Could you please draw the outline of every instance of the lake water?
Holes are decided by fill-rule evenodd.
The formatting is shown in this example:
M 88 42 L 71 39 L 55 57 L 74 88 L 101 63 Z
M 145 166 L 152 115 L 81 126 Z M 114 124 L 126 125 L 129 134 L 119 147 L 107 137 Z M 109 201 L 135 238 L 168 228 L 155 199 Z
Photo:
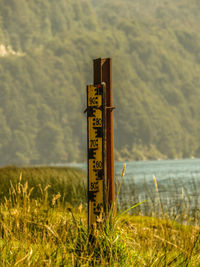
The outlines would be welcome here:
M 173 178 L 180 179 L 184 181 L 189 180 L 193 178 L 200 179 L 200 159 L 182 159 L 180 160 L 171 160 L 149 161 L 144 161 L 130 162 L 126 163 L 126 171 L 125 178 L 130 179 L 134 178 L 135 181 L 140 182 L 145 179 L 148 182 L 153 182 L 153 176 L 154 174 L 158 182 L 161 181 L 166 180 Z M 123 167 L 123 163 L 115 163 L 115 172 L 117 177 L 120 178 Z
M 187 212 L 192 217 L 199 220 L 200 212 L 199 208 L 200 204 L 200 159 L 184 159 L 180 160 L 147 161 L 129 162 L 126 165 L 126 172 L 120 194 L 120 203 L 122 207 L 125 204 L 128 208 L 131 204 L 146 200 L 152 204 L 146 205 L 146 211 L 143 206 L 140 211 L 145 215 L 149 215 L 161 212 L 161 202 L 163 209 L 171 216 L 172 212 L 175 218 L 178 213 L 183 218 Z M 123 167 L 123 163 L 115 163 L 115 170 L 118 183 L 119 183 Z M 158 187 L 158 193 L 155 187 L 153 176 L 155 175 Z
M 158 184 L 160 181 L 168 183 L 169 179 L 176 179 L 186 182 L 195 179 L 200 180 L 200 159 L 182 159 L 178 160 L 161 160 L 143 161 L 125 162 L 123 163 L 115 162 L 115 178 L 120 179 L 124 163 L 126 163 L 126 168 L 124 181 L 126 182 L 128 180 L 130 181 L 134 179 L 135 182 L 140 183 L 144 181 L 153 183 L 153 175 L 156 177 Z M 86 170 L 87 168 L 86 164 L 75 164 L 71 163 L 73 164 L 68 164 L 68 166 L 77 167 Z
M 183 159 L 179 160 L 171 160 L 149 161 L 126 162 L 126 170 L 119 196 L 119 205 L 129 207 L 133 204 L 145 200 L 152 201 L 151 209 L 155 208 L 157 204 L 157 210 L 160 210 L 159 198 L 161 198 L 164 207 L 170 207 L 170 213 L 171 211 L 171 207 L 175 208 L 176 212 L 179 207 L 182 213 L 189 206 L 190 211 L 198 212 L 196 208 L 200 206 L 200 159 Z M 124 165 L 124 163 L 115 162 L 115 180 L 116 184 L 120 184 L 122 170 Z M 86 171 L 86 164 L 70 164 L 70 166 L 82 168 Z M 159 193 L 156 191 L 153 176 L 156 177 Z M 144 213 L 146 215 L 151 206 L 149 205 Z M 116 193 L 117 191 L 117 185 L 116 187 Z M 198 211 L 200 213 L 199 208 Z

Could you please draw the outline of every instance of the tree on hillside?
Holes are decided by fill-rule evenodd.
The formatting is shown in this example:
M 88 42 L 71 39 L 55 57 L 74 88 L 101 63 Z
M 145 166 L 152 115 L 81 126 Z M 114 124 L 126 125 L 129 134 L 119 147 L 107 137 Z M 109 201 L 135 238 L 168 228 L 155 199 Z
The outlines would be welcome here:
M 60 162 L 63 162 L 65 158 L 65 152 L 63 142 L 63 135 L 62 130 L 59 128 L 60 127 L 50 123 L 46 123 L 38 132 L 37 136 L 36 137 L 36 144 L 38 152 L 40 156 L 40 163 L 44 164 Z

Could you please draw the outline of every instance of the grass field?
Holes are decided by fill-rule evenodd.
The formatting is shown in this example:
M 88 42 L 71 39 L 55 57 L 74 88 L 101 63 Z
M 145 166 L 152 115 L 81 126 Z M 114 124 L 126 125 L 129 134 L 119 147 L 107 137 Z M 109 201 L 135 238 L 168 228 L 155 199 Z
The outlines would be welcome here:
M 87 230 L 86 188 L 84 174 L 78 170 L 67 168 L 18 168 L 11 167 L 0 169 L 0 186 L 1 190 L 0 215 L 0 266 L 114 266 L 200 266 L 200 225 L 182 224 L 172 220 L 163 213 L 161 218 L 134 215 L 134 208 L 133 215 L 119 213 L 109 216 L 108 220 L 96 232 L 92 242 Z

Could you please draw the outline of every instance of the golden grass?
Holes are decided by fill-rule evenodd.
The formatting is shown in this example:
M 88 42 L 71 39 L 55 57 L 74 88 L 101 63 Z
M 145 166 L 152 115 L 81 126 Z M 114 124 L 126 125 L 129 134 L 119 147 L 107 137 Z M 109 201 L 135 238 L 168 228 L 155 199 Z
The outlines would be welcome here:
M 101 229 L 97 229 L 96 235 L 91 239 L 87 231 L 87 212 L 84 204 L 80 204 L 76 207 L 68 202 L 62 202 L 62 196 L 60 192 L 55 193 L 49 196 L 49 191 L 51 188 L 51 184 L 44 187 L 40 186 L 40 192 L 33 197 L 34 188 L 23 178 L 23 173 L 19 172 L 19 179 L 12 182 L 9 189 L 9 194 L 1 201 L 0 208 L 0 266 L 113 266 L 200 266 L 200 226 L 184 225 L 171 220 L 150 217 L 129 215 L 120 215 L 110 216 Z

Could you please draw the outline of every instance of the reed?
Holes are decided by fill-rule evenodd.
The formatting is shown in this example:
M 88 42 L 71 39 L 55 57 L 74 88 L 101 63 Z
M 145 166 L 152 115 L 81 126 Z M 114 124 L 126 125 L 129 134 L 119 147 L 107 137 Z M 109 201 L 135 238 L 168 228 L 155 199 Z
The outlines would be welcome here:
M 21 168 L 12 166 L 10 167 L 0 168 L 0 200 L 4 199 L 4 197 L 9 195 L 10 183 L 16 183 L 20 178 L 23 183 L 28 182 L 29 187 L 33 187 L 33 191 L 31 194 L 31 198 L 38 198 L 41 196 L 41 192 L 44 188 L 48 187 L 48 200 L 50 201 L 56 194 L 60 193 L 61 197 L 60 201 L 64 203 L 70 203 L 76 206 L 87 202 L 86 199 L 87 199 L 86 178 L 85 180 L 86 175 L 84 172 L 78 169 L 66 167 L 37 167 Z
M 171 179 L 167 181 L 162 181 L 158 182 L 154 175 L 152 178 L 152 182 L 141 181 L 137 185 L 134 180 L 128 180 L 121 186 L 121 190 L 118 197 L 118 205 L 121 210 L 126 209 L 132 204 L 138 203 L 144 200 L 147 200 L 144 204 L 131 211 L 131 214 L 137 215 L 158 217 L 159 218 L 166 218 L 177 221 L 181 223 L 188 224 L 194 224 L 198 225 L 200 222 L 200 212 L 199 208 L 200 202 L 200 182 L 194 179 L 189 183 L 180 179 Z

